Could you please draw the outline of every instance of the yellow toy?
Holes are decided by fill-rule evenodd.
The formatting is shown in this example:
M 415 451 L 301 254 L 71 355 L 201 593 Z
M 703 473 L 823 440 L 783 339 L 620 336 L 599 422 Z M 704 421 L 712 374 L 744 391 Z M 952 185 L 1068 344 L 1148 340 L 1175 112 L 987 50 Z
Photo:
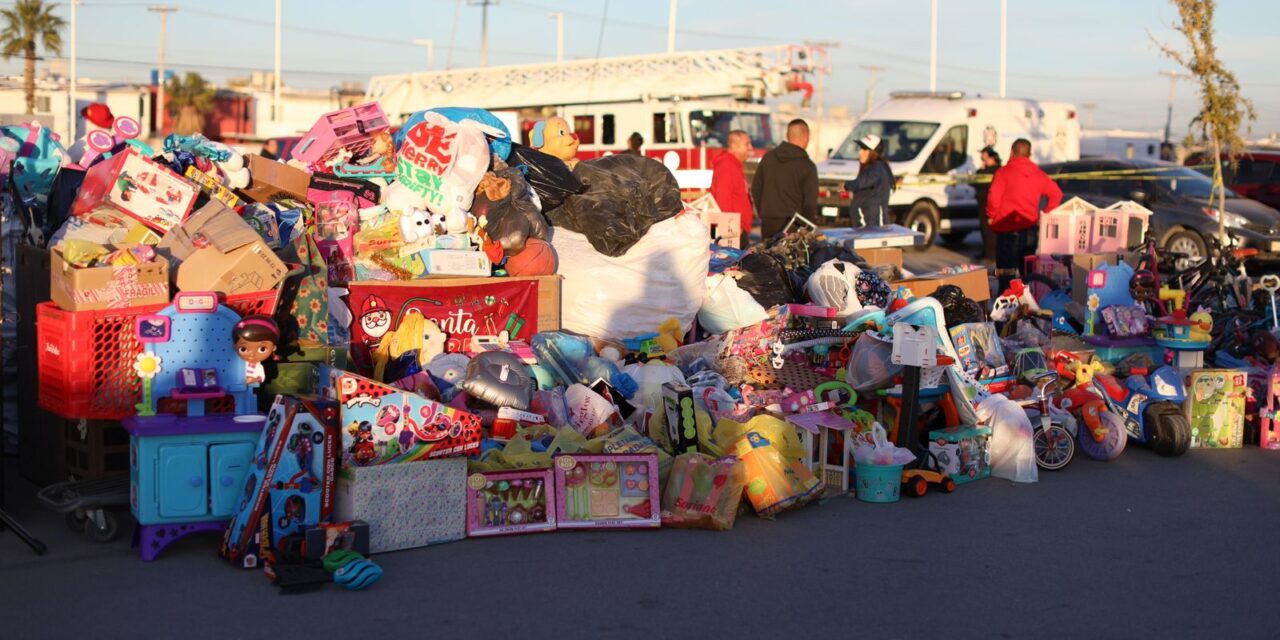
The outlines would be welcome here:
M 567 121 L 559 117 L 552 117 L 536 123 L 531 132 L 530 141 L 533 148 L 562 160 L 572 169 L 578 162 L 576 157 L 579 145 L 578 137 Z

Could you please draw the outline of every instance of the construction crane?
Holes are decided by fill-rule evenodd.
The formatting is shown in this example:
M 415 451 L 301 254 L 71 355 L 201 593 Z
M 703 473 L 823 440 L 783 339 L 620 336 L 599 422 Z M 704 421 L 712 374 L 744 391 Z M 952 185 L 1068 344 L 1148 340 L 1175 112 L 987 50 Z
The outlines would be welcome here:
M 825 47 L 786 45 L 769 47 L 686 52 L 506 66 L 377 76 L 371 77 L 365 100 L 379 102 L 394 123 L 414 112 L 429 107 L 462 106 L 501 110 L 576 105 L 718 99 L 729 98 L 742 102 L 761 103 L 767 98 L 802 90 L 807 104 L 814 90 L 807 76 L 831 71 Z

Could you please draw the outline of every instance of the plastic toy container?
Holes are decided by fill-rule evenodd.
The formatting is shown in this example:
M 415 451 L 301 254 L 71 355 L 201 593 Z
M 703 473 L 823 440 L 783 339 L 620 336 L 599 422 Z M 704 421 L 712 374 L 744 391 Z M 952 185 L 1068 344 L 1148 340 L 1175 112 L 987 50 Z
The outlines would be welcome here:
M 902 476 L 903 465 L 879 465 L 855 464 L 856 487 L 855 491 L 857 499 L 864 502 L 879 503 L 890 503 L 899 501 Z
M 36 310 L 39 390 L 38 403 L 40 407 L 67 418 L 120 419 L 134 414 L 141 397 L 141 383 L 134 370 L 134 360 L 143 351 L 135 335 L 135 319 L 138 315 L 155 313 L 165 308 L 167 304 L 131 308 L 73 312 L 64 310 L 49 302 L 38 305 Z M 278 289 L 260 292 L 228 296 L 225 303 L 241 315 L 273 313 L 278 296 Z M 170 405 L 161 410 L 178 410 Z

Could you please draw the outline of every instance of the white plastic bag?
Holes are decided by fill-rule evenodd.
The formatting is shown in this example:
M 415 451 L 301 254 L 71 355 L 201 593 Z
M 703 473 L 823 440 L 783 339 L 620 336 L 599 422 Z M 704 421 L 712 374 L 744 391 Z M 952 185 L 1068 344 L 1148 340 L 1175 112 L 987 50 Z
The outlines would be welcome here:
M 616 424 L 620 419 L 617 415 L 617 409 L 612 403 L 583 384 L 573 384 L 566 388 L 564 395 L 565 404 L 568 411 L 568 422 L 575 430 L 588 436 L 601 425 L 609 425 Z
M 981 400 L 976 408 L 978 420 L 993 427 L 990 442 L 992 476 L 1018 482 L 1038 482 L 1038 472 L 1034 449 L 1034 430 L 1026 413 L 1019 405 L 1002 395 L 992 395 Z
M 739 288 L 735 279 L 723 274 L 714 274 L 707 277 L 706 282 L 707 296 L 698 313 L 698 317 L 701 327 L 711 334 L 723 334 L 732 330 L 756 324 L 768 318 L 768 313 L 749 293 Z
M 810 276 L 806 283 L 805 289 L 811 301 L 818 305 L 837 309 L 837 316 L 844 319 L 863 309 L 857 294 L 857 279 L 861 270 L 854 264 L 836 259 L 831 259 L 819 266 Z
M 654 224 L 637 244 L 620 257 L 612 258 L 597 252 L 584 235 L 562 228 L 554 228 L 551 241 L 559 258 L 558 274 L 562 276 L 562 330 L 599 338 L 618 340 L 653 332 L 669 318 L 674 317 L 680 321 L 682 333 L 688 332 L 706 294 L 705 281 L 710 258 L 708 229 L 696 216 L 684 214 Z
M 909 449 L 898 447 L 888 441 L 886 429 L 878 422 L 874 422 L 872 426 L 872 440 L 869 444 L 863 437 L 855 439 L 854 457 L 856 464 L 873 465 L 904 465 L 912 462 L 917 458 Z

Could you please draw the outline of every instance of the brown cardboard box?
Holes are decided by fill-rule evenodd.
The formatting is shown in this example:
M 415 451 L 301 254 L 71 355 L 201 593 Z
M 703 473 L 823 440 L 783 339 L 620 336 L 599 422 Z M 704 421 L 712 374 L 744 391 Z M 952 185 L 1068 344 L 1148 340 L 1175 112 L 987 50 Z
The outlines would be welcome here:
M 290 197 L 305 201 L 311 177 L 306 172 L 281 162 L 270 160 L 256 154 L 248 154 L 245 159 L 252 178 L 249 186 L 241 190 L 243 194 L 256 201 L 266 203 L 278 198 Z
M 165 304 L 169 301 L 169 265 L 162 258 L 153 263 L 119 267 L 75 268 L 64 260 L 60 249 L 54 247 L 50 264 L 50 288 L 51 298 L 60 308 L 70 311 L 83 311 Z M 127 248 L 127 244 L 112 248 Z
M 859 249 L 854 252 L 866 261 L 869 266 L 894 265 L 901 271 L 903 264 L 902 250 L 897 248 L 870 248 L 866 249 Z
M 987 271 L 984 267 L 979 269 L 959 274 L 928 274 L 892 283 L 893 286 L 901 285 L 906 287 L 916 297 L 928 296 L 942 286 L 950 284 L 960 287 L 964 292 L 966 296 L 978 302 L 983 302 L 991 298 L 991 286 Z
M 1121 253 L 1077 254 L 1072 256 L 1073 264 L 1071 271 L 1072 281 L 1071 288 L 1073 301 L 1081 305 L 1085 305 L 1087 301 L 1087 276 L 1089 272 L 1105 264 L 1118 264 L 1121 259 L 1136 269 L 1139 262 L 1140 254 L 1132 252 L 1125 252 Z
M 254 241 L 224 253 L 215 246 L 199 248 L 185 259 L 178 268 L 176 283 L 179 291 L 215 291 L 230 295 L 263 291 L 274 289 L 287 274 L 287 267 L 261 239 L 255 239 Z
M 179 264 L 202 247 L 211 246 L 226 254 L 261 238 L 236 212 L 215 200 L 210 200 L 179 226 L 166 235 L 157 246 L 157 252 L 162 256 L 168 258 L 176 271 Z

